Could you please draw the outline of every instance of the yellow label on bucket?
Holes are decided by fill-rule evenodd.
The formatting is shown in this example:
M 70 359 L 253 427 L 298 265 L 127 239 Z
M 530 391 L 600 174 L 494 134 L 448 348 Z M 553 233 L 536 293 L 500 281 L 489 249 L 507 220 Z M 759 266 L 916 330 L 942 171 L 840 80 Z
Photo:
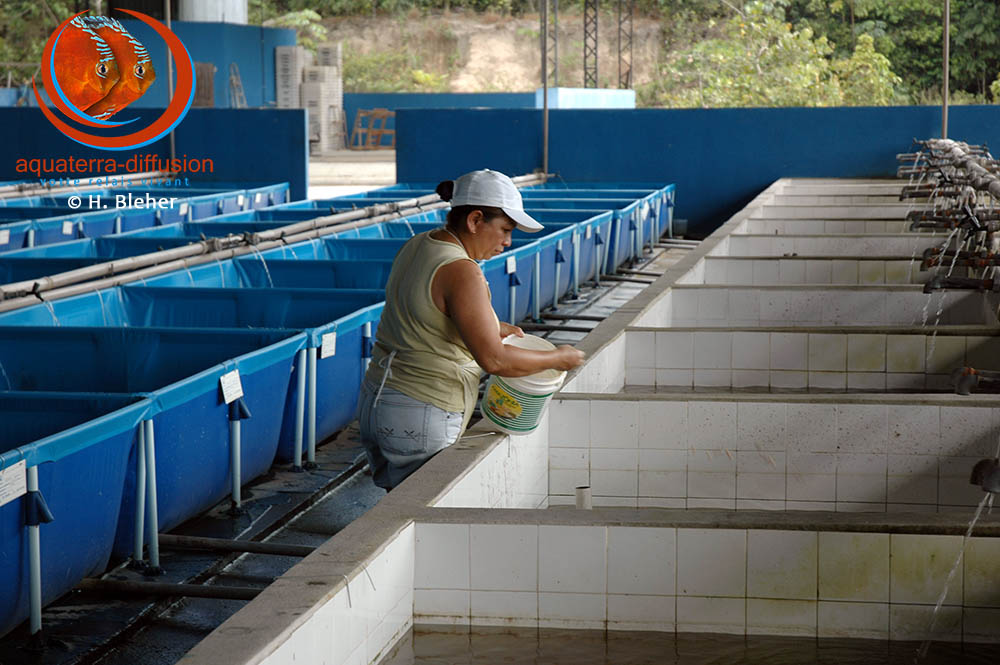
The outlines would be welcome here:
M 487 406 L 496 416 L 500 418 L 513 420 L 518 418 L 522 412 L 522 406 L 514 397 L 500 386 L 494 383 L 489 386 L 489 390 L 487 394 Z

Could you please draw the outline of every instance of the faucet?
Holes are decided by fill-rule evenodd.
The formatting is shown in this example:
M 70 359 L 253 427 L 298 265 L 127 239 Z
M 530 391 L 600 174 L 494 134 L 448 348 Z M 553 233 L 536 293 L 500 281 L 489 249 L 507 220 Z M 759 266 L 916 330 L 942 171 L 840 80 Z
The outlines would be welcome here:
M 1000 458 L 984 458 L 975 464 L 971 473 L 970 480 L 970 484 L 977 485 L 981 487 L 984 491 L 994 493 L 1000 493 Z

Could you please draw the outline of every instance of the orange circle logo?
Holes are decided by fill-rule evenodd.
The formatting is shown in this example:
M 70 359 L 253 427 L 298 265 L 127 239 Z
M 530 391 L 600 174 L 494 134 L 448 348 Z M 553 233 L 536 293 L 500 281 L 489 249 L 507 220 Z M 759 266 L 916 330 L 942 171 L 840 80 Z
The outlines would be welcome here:
M 54 106 L 65 115 L 80 124 L 92 127 L 121 127 L 137 120 L 111 121 L 111 117 L 144 94 L 155 81 L 156 74 L 147 50 L 117 20 L 102 16 L 85 18 L 86 10 L 63 21 L 48 39 L 42 56 L 41 71 L 43 86 Z M 83 145 L 103 150 L 127 150 L 141 147 L 158 140 L 174 129 L 186 115 L 193 101 L 195 80 L 193 62 L 182 42 L 160 22 L 140 12 L 121 9 L 152 28 L 164 41 L 177 68 L 177 88 L 164 113 L 147 127 L 122 136 L 103 136 L 87 133 L 69 125 L 46 106 L 33 80 L 33 89 L 40 108 L 48 120 L 67 137 Z

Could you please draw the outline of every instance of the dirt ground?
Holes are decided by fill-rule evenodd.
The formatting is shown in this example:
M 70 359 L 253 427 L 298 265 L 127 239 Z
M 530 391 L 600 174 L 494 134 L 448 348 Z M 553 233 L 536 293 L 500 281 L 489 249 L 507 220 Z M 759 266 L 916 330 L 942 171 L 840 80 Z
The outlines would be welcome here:
M 540 85 L 541 60 L 538 16 L 508 17 L 491 14 L 466 14 L 455 11 L 433 16 L 423 16 L 417 13 L 395 17 L 352 17 L 325 20 L 329 41 L 343 41 L 345 46 L 363 54 L 383 50 L 405 49 L 414 55 L 421 68 L 432 73 L 449 75 L 449 89 L 454 92 L 532 91 Z M 558 52 L 559 56 L 559 86 L 583 87 L 583 23 L 581 14 L 563 11 L 559 16 Z M 659 20 L 636 17 L 633 23 L 633 41 L 632 64 L 634 85 L 640 85 L 652 79 L 662 40 Z M 617 17 L 613 10 L 600 14 L 598 30 L 598 75 L 600 87 L 618 87 L 618 34 Z

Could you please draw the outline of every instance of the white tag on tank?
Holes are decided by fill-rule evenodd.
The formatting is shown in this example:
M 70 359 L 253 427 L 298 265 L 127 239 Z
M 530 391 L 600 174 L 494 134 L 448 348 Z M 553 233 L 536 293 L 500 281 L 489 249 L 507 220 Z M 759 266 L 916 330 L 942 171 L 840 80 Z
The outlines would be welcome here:
M 243 208 L 245 199 L 244 195 L 240 194 L 237 198 L 238 207 Z
M 262 193 L 258 192 L 254 194 L 254 203 L 259 203 L 261 199 L 261 194 Z
M 22 460 L 4 469 L 0 470 L 0 506 L 10 502 L 27 493 L 26 476 L 26 462 Z
M 220 378 L 220 385 L 223 394 L 224 402 L 228 404 L 243 396 L 243 391 L 239 374 L 239 370 L 237 369 L 222 375 Z
M 506 259 L 506 273 L 511 274 L 516 272 L 516 257 L 511 256 Z
M 74 229 L 74 225 L 72 221 L 64 221 L 62 225 L 62 235 L 71 235 Z
M 9 230 L 5 229 L 6 230 L 0 230 L 0 245 L 4 245 L 9 243 L 10 239 L 10 234 Z
M 591 238 L 592 234 L 592 227 L 588 226 L 585 229 L 585 239 L 587 239 Z
M 188 210 L 188 203 L 184 202 L 186 203 L 181 203 L 179 207 L 179 214 L 180 216 L 184 216 L 187 214 Z
M 321 338 L 320 358 L 323 359 L 335 355 L 336 351 L 336 342 L 337 334 L 335 331 L 329 333 L 323 334 Z

